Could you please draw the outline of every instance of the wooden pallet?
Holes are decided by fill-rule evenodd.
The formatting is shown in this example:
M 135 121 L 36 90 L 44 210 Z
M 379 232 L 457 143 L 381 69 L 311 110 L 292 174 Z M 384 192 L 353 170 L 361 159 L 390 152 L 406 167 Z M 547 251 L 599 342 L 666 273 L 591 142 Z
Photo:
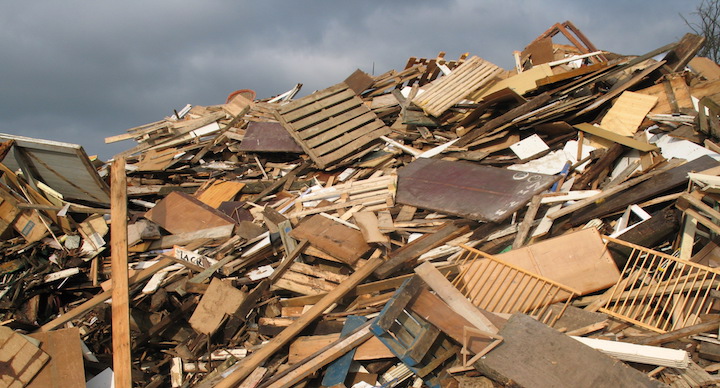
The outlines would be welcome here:
M 390 130 L 363 102 L 346 84 L 341 83 L 324 90 L 316 92 L 310 95 L 282 106 L 277 113 L 278 119 L 319 168 L 328 169 L 335 167 L 342 161 L 364 149 L 381 136 L 389 134 Z
M 455 104 L 459 102 L 470 93 L 490 83 L 496 76 L 500 74 L 503 70 L 496 65 L 482 59 L 474 55 L 455 69 L 450 75 L 440 78 L 432 83 L 427 88 L 422 94 L 414 98 L 412 102 L 422 108 L 426 113 L 435 117 L 439 116 Z
M 441 71 L 438 65 L 445 65 L 448 69 L 453 70 L 463 63 L 470 53 L 465 53 L 461 54 L 458 60 L 451 60 L 449 61 L 445 59 L 445 52 L 440 52 L 437 57 L 432 59 L 411 57 L 409 58 L 405 68 L 406 69 L 420 65 L 425 66 L 425 70 L 419 77 L 409 80 L 406 86 L 411 86 L 416 83 L 421 86 L 433 81 L 440 75 Z

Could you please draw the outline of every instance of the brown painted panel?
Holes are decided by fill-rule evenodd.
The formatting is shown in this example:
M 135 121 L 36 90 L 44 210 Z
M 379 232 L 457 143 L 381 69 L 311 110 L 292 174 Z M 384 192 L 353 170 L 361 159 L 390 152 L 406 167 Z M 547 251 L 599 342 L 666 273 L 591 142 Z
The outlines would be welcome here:
M 460 162 L 430 159 L 419 159 L 398 170 L 399 179 L 396 202 L 402 204 L 446 213 L 477 220 L 497 222 L 504 220 L 531 200 L 534 195 L 545 190 L 557 179 L 550 175 L 521 172 Z
M 246 132 L 238 150 L 246 152 L 276 152 L 303 153 L 303 150 L 281 124 L 276 122 L 250 122 L 247 127 Z

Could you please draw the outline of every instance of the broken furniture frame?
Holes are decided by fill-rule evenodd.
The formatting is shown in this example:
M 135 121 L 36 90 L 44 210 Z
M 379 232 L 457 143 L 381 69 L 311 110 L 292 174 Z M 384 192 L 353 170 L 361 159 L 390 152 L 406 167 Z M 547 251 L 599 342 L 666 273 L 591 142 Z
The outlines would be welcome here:
M 720 270 L 678 258 L 637 245 L 609 237 L 603 238 L 610 243 L 622 246 L 631 251 L 617 284 L 611 288 L 604 306 L 597 310 L 619 319 L 656 332 L 663 333 L 699 323 L 700 315 L 709 313 L 715 300 L 710 295 L 711 290 L 720 291 Z
M 460 246 L 464 250 L 456 262 L 462 270 L 450 281 L 473 305 L 492 312 L 512 314 L 519 311 L 534 317 L 551 327 L 564 312 L 572 298 L 583 293 L 504 261 L 497 257 L 464 245 Z M 563 302 L 563 306 L 559 313 L 555 314 L 548 306 L 558 302 Z

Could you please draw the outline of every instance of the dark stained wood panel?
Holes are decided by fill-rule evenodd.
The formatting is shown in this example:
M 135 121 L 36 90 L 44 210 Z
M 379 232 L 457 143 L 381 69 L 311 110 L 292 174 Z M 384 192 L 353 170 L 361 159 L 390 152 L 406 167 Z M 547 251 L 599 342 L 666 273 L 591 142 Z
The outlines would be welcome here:
M 502 221 L 531 200 L 534 195 L 547 189 L 556 180 L 555 176 L 514 171 L 492 167 L 475 165 L 470 163 L 430 159 L 419 159 L 398 170 L 398 186 L 396 203 L 442 212 L 476 220 L 496 222 Z
M 247 127 L 246 132 L 240 145 L 239 151 L 250 152 L 274 152 L 303 153 L 303 150 L 287 132 L 280 123 L 274 122 L 250 122 Z

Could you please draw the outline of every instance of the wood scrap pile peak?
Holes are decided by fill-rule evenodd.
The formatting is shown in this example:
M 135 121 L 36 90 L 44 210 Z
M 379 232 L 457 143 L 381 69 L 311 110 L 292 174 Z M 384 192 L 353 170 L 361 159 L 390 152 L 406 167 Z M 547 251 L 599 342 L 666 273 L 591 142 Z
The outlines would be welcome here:
M 108 385 L 110 380 L 124 386 L 220 387 L 339 386 L 451 386 L 466 381 L 527 386 L 568 386 L 580 381 L 627 386 L 698 385 L 716 383 L 720 352 L 716 338 L 701 334 L 717 330 L 720 320 L 718 264 L 720 161 L 720 68 L 708 59 L 695 57 L 705 39 L 694 34 L 640 56 L 625 56 L 599 50 L 571 22 L 556 24 L 514 55 L 516 67 L 509 71 L 469 53 L 450 61 L 442 51 L 436 58 L 410 58 L 404 68 L 373 77 L 359 70 L 340 83 L 296 99 L 301 84 L 276 97 L 260 99 L 249 89 L 231 93 L 223 105 L 186 107 L 161 120 L 132 128 L 105 141 L 135 140 L 138 144 L 106 163 L 90 159 L 80 145 L 0 134 L 0 230 L 2 234 L 0 271 L 0 369 L 5 386 Z M 656 346 L 681 339 L 692 345 L 679 350 Z M 63 358 L 59 350 L 72 348 L 74 357 Z M 559 33 L 571 44 L 553 43 Z

